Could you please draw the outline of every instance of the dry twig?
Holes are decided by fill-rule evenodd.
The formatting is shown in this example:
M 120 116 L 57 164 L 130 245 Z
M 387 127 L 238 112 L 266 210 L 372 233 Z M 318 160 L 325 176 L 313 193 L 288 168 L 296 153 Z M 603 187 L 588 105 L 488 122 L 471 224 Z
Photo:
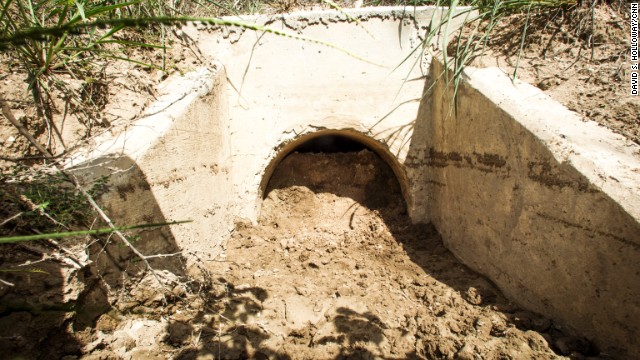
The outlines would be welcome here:
M 66 171 L 59 164 L 55 164 L 57 170 L 73 183 L 76 188 L 86 199 L 90 205 L 113 231 L 117 238 L 135 254 L 145 265 L 146 269 L 150 271 L 160 286 L 164 288 L 164 284 L 150 264 L 148 260 L 152 258 L 174 256 L 181 253 L 161 255 L 155 255 L 147 256 L 141 253 L 126 237 L 122 232 L 118 230 L 106 213 L 100 207 L 93 198 L 82 186 L 76 176 Z M 2 113 L 35 148 L 47 159 L 53 159 L 53 155 L 34 138 L 16 119 L 5 100 L 0 99 L 0 104 L 2 108 Z M 166 305 L 166 299 L 163 292 L 164 301 Z

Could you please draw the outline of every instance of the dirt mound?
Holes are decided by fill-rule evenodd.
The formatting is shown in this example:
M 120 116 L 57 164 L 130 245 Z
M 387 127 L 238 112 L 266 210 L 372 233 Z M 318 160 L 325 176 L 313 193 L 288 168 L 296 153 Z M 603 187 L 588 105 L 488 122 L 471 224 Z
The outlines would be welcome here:
M 555 350 L 566 355 L 591 352 L 589 343 L 581 339 L 565 337 L 549 320 L 520 310 L 506 300 L 492 284 L 460 263 L 446 249 L 436 231 L 429 225 L 412 225 L 406 215 L 398 185 L 389 168 L 374 154 L 365 150 L 358 153 L 318 154 L 293 154 L 284 160 L 273 175 L 258 224 L 239 223 L 226 249 L 225 258 L 210 269 L 226 289 L 214 306 L 217 311 L 194 327 L 215 329 L 206 337 L 201 336 L 199 345 L 183 350 L 182 355 L 211 354 L 217 358 L 271 357 L 292 358 L 424 358 L 497 359 L 501 358 L 546 359 L 559 357 L 548 344 L 554 344 Z

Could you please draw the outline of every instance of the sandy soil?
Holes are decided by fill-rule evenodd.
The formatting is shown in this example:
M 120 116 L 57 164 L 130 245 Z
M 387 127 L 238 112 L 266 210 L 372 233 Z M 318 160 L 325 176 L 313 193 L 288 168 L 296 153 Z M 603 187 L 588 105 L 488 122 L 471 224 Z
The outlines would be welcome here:
M 91 143 L 94 136 L 107 132 L 120 133 L 138 119 L 145 107 L 154 101 L 157 95 L 156 86 L 167 77 L 175 73 L 186 73 L 202 66 L 202 60 L 193 44 L 183 37 L 177 36 L 175 31 L 167 34 L 165 72 L 124 61 L 116 61 L 106 58 L 91 58 L 88 66 L 92 71 L 86 73 L 74 68 L 72 73 L 56 72 L 48 78 L 47 84 L 52 95 L 50 118 L 54 126 L 49 126 L 37 109 L 31 92 L 28 88 L 27 75 L 23 66 L 11 53 L 0 53 L 0 97 L 6 101 L 14 115 L 36 139 L 55 155 L 71 152 L 78 147 Z M 3 161 L 2 157 L 14 158 L 37 157 L 41 155 L 4 117 L 0 115 L 0 172 L 12 165 L 11 161 Z M 114 50 L 114 54 L 158 67 L 162 67 L 161 52 L 140 47 L 118 51 Z M 129 30 L 122 35 L 131 41 L 160 41 L 152 38 L 140 40 L 141 34 Z M 22 161 L 29 165 L 42 161 Z

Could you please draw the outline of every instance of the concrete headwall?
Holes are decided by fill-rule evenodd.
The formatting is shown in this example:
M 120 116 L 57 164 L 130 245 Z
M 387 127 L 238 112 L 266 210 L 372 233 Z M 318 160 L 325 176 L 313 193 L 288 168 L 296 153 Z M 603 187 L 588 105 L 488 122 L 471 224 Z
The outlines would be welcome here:
M 434 8 L 404 9 L 350 9 L 348 13 L 360 23 L 349 21 L 345 15 L 337 11 L 301 13 L 274 17 L 257 17 L 244 20 L 296 33 L 303 36 L 322 40 L 335 46 L 349 51 L 351 55 L 331 47 L 269 34 L 246 32 L 228 35 L 223 31 L 216 35 L 221 44 L 229 43 L 228 50 L 216 53 L 229 67 L 229 81 L 236 89 L 229 87 L 232 134 L 240 141 L 234 143 L 234 174 L 239 194 L 244 198 L 242 216 L 255 219 L 261 206 L 261 183 L 268 164 L 284 155 L 280 146 L 297 140 L 302 136 L 326 130 L 342 130 L 370 138 L 375 145 L 403 161 L 422 90 L 422 79 L 428 70 L 428 64 L 421 61 L 421 52 L 410 53 L 420 42 L 426 20 L 433 14 Z M 404 79 L 419 79 L 403 84 Z M 393 71 L 406 58 L 406 62 Z
M 426 87 L 428 95 L 422 102 L 406 164 L 418 211 L 413 214 L 416 221 L 432 222 L 440 232 L 447 247 L 468 266 L 492 279 L 510 298 L 527 308 L 542 313 L 586 335 L 603 349 L 618 348 L 635 358 L 640 356 L 640 253 L 640 147 L 591 122 L 585 122 L 532 86 L 522 83 L 515 85 L 497 69 L 469 69 L 459 87 L 455 105 L 440 63 L 434 60 Z
M 227 101 L 224 90 L 226 83 L 224 69 L 218 63 L 209 68 L 203 68 L 181 77 L 170 78 L 159 90 L 159 99 L 146 110 L 145 115 L 118 135 L 108 134 L 97 139 L 94 150 L 79 153 L 66 164 L 89 185 L 101 176 L 108 176 L 107 187 L 109 191 L 99 200 L 118 225 L 127 225 L 185 220 L 193 220 L 189 223 L 139 233 L 141 238 L 136 244 L 145 255 L 182 251 L 184 257 L 196 256 L 207 260 L 218 254 L 223 239 L 227 238 L 232 228 L 236 205 L 231 178 L 230 141 Z
M 262 183 L 268 167 L 282 157 L 282 147 L 307 135 L 323 131 L 345 131 L 368 141 L 381 154 L 393 154 L 393 162 L 404 163 L 422 91 L 424 77 L 428 70 L 429 60 L 419 48 L 431 17 L 442 17 L 442 9 L 433 7 L 396 7 L 388 8 L 349 9 L 344 11 L 314 11 L 272 16 L 243 16 L 237 20 L 323 41 L 326 45 L 263 32 L 248 31 L 235 27 L 211 27 L 197 24 L 183 30 L 196 42 L 204 55 L 221 60 L 227 72 L 233 180 L 240 210 L 238 216 L 255 220 L 260 210 Z M 399 178 L 403 179 L 400 168 L 396 167 Z

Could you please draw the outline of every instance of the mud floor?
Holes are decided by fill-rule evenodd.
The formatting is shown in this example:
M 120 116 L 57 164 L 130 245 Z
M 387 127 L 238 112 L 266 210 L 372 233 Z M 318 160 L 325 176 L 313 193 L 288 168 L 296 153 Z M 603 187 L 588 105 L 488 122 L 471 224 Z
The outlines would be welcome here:
M 388 166 L 371 152 L 364 150 L 359 152 L 329 154 L 293 153 L 281 163 L 271 179 L 258 225 L 240 223 L 228 244 L 224 259 L 210 269 L 226 287 L 226 292 L 215 306 L 217 312 L 208 319 L 214 331 L 195 348 L 181 355 L 209 354 L 216 358 L 273 357 L 299 359 L 369 358 L 544 359 L 560 358 L 562 353 L 577 358 L 594 351 L 586 340 L 566 336 L 552 321 L 521 310 L 506 300 L 492 284 L 457 261 L 443 245 L 438 233 L 429 225 L 412 225 L 408 219 L 397 182 Z

